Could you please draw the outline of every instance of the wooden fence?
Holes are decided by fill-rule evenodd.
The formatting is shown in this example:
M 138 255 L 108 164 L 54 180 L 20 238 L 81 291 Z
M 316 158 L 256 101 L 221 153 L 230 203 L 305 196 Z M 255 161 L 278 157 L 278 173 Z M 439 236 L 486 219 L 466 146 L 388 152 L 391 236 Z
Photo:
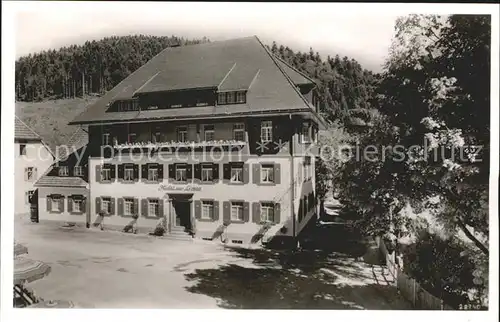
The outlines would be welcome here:
M 401 294 L 404 298 L 412 303 L 415 309 L 430 310 L 454 310 L 450 305 L 445 304 L 443 300 L 434 296 L 424 289 L 420 285 L 416 280 L 411 278 L 401 270 L 399 266 L 396 264 L 394 251 L 390 255 L 387 250 L 386 246 L 382 238 L 378 237 L 377 242 L 381 253 L 384 257 L 388 271 Z

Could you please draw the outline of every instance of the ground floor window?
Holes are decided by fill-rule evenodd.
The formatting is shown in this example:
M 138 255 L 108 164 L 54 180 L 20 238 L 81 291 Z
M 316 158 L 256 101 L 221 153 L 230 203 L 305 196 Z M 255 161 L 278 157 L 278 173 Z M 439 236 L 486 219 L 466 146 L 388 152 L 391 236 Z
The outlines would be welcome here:
M 110 214 L 111 212 L 111 199 L 109 198 L 101 198 L 101 211 L 105 213 L 106 214 Z
M 83 212 L 83 199 L 77 198 L 75 199 L 73 199 L 73 212 Z
M 158 176 L 158 167 L 155 165 L 148 165 L 148 180 L 151 181 L 158 181 L 159 177 Z
M 202 167 L 201 173 L 201 177 L 203 182 L 209 182 L 213 181 L 213 165 L 211 164 L 203 164 Z
M 57 196 L 52 196 L 51 201 L 51 211 L 57 212 L 61 212 L 62 210 L 60 206 L 61 202 L 61 197 Z
M 260 211 L 261 217 L 261 222 L 274 222 L 274 205 L 271 203 L 262 203 L 261 206 L 261 213 Z
M 32 199 L 35 191 L 33 190 L 31 190 L 26 192 L 26 204 L 28 204 L 32 203 Z
M 243 166 L 241 165 L 231 165 L 231 177 L 230 181 L 233 182 L 238 183 L 242 183 L 243 181 Z
M 242 221 L 244 220 L 243 215 L 243 203 L 241 202 L 232 202 L 231 205 L 231 221 Z
M 148 215 L 151 216 L 158 216 L 159 214 L 159 201 L 155 199 L 153 200 L 149 200 L 148 209 Z
M 203 201 L 202 204 L 202 210 L 201 219 L 213 219 L 213 214 L 214 208 L 213 201 Z
M 179 164 L 175 166 L 175 177 L 176 181 L 187 181 L 187 170 L 186 165 L 179 165 Z
M 134 200 L 128 198 L 124 200 L 125 207 L 125 215 L 129 215 L 130 216 L 134 214 Z

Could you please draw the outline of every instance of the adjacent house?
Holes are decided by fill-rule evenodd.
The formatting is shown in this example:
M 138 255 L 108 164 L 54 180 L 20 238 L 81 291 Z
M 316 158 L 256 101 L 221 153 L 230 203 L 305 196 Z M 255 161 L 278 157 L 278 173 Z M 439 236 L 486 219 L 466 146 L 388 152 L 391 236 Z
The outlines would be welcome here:
M 31 208 L 36 207 L 37 196 L 34 184 L 40 176 L 51 166 L 54 158 L 50 150 L 38 134 L 37 134 L 17 116 L 15 116 L 15 128 L 14 141 L 15 149 L 14 153 L 15 157 L 15 167 L 14 171 L 15 181 L 14 185 L 15 191 L 15 213 L 20 214 L 29 213 Z
M 315 168 L 314 145 L 321 122 L 317 112 L 314 81 L 271 54 L 256 36 L 239 39 L 179 47 L 167 48 L 130 75 L 69 124 L 88 127 L 87 162 L 82 170 L 71 160 L 53 167 L 38 183 L 43 218 L 64 216 L 65 220 L 86 220 L 91 227 L 96 223 L 115 229 L 123 229 L 132 223 L 141 231 L 152 231 L 162 225 L 166 235 L 186 236 L 237 244 L 247 244 L 271 240 L 292 241 L 315 214 Z

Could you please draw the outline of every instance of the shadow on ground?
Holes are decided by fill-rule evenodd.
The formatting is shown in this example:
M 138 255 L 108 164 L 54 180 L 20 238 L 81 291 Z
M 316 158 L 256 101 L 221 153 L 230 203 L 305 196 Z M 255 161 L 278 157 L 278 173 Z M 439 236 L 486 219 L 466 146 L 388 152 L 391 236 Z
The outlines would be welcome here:
M 196 269 L 193 273 L 185 274 L 187 280 L 194 284 L 186 289 L 194 293 L 203 294 L 218 299 L 218 306 L 225 308 L 256 309 L 393 309 L 390 299 L 395 297 L 396 290 L 390 286 L 376 283 L 371 266 L 357 261 L 352 255 L 319 250 L 287 251 L 276 251 L 264 249 L 256 249 L 228 248 L 233 257 L 244 260 L 248 265 L 229 264 L 213 269 Z

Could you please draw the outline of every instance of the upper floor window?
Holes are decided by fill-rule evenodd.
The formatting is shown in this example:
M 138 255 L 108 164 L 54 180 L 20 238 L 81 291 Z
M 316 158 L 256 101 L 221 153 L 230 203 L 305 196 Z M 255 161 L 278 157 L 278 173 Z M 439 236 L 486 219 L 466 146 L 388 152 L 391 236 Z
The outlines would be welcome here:
M 148 167 L 148 180 L 151 181 L 157 181 L 159 180 L 158 173 L 158 168 L 156 164 L 149 164 Z
M 204 140 L 207 141 L 213 141 L 214 139 L 214 125 L 204 125 Z
M 19 155 L 26 155 L 26 144 L 20 144 L 19 147 Z
M 204 182 L 212 182 L 213 180 L 213 165 L 211 164 L 204 164 L 202 165 L 201 174 L 201 180 Z
M 74 169 L 74 175 L 77 176 L 83 176 L 83 167 L 81 166 L 75 166 Z
M 35 167 L 29 167 L 25 168 L 25 181 L 31 182 L 36 180 L 36 176 L 37 170 Z
M 133 181 L 134 179 L 134 168 L 132 164 L 128 164 L 124 165 L 124 180 L 127 181 Z
M 102 141 L 103 145 L 109 145 L 110 143 L 109 139 L 110 137 L 110 133 L 103 133 L 102 137 Z
M 176 164 L 175 167 L 175 177 L 176 181 L 187 181 L 187 169 L 186 165 L 182 164 Z
M 261 182 L 264 183 L 273 183 L 274 181 L 274 166 L 272 165 L 267 165 L 263 164 L 262 166 L 261 164 Z
M 59 168 L 59 176 L 68 176 L 69 174 L 68 167 L 66 166 L 62 166 L 60 167 Z
M 230 179 L 231 182 L 242 183 L 243 181 L 243 165 L 237 164 L 231 164 L 231 168 Z
M 261 124 L 261 142 L 271 142 L 272 140 L 272 121 L 262 121 Z
M 32 199 L 34 195 L 35 190 L 29 190 L 31 191 L 27 191 L 25 197 L 26 195 L 26 200 L 25 198 L 26 204 L 28 204 L 32 203 Z
M 236 101 L 238 103 L 246 103 L 246 92 L 242 91 L 238 91 L 240 92 L 237 92 Z
M 302 143 L 310 143 L 311 141 L 311 128 L 310 123 L 306 122 L 304 122 L 301 127 L 300 138 Z
M 101 172 L 101 181 L 110 181 L 111 179 L 111 169 L 108 167 L 102 167 Z
M 226 104 L 226 92 L 219 92 L 218 95 L 218 104 Z
M 179 126 L 181 127 L 177 127 L 177 141 L 180 142 L 187 142 L 187 126 Z
M 236 101 L 235 92 L 227 92 L 227 104 L 234 104 Z
M 244 123 L 237 123 L 233 125 L 233 139 L 237 141 L 245 141 L 245 127 Z

